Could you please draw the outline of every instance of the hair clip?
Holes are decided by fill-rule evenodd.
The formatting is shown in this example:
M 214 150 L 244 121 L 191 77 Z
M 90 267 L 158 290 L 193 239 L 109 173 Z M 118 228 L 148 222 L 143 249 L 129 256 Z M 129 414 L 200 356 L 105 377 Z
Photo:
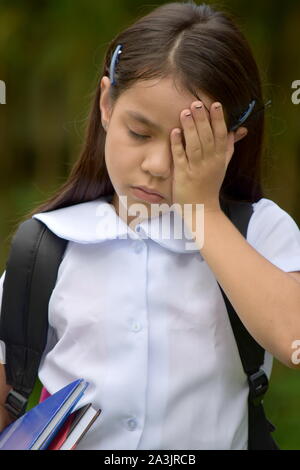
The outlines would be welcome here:
M 250 115 L 256 103 L 256 100 L 253 100 L 249 105 L 248 109 L 240 116 L 237 123 L 230 128 L 230 132 L 234 131 L 244 123 Z
M 230 128 L 229 132 L 236 130 L 239 127 L 246 121 L 252 112 L 256 102 L 256 100 L 253 100 L 250 104 L 248 108 L 240 117 L 237 123 Z M 272 100 L 269 100 L 260 108 L 253 113 L 254 114 L 258 113 L 258 112 L 271 106 L 272 102 Z
M 119 44 L 116 48 L 113 54 L 110 67 L 110 75 L 111 85 L 116 85 L 115 76 L 115 69 L 118 63 L 119 63 L 120 57 L 119 57 L 122 52 L 123 45 L 121 45 Z

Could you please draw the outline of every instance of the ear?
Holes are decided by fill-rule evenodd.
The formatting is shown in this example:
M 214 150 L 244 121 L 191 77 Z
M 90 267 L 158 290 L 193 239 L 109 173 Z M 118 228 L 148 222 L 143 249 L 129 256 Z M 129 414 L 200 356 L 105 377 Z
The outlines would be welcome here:
M 247 135 L 248 131 L 249 130 L 245 127 L 239 127 L 234 133 L 234 143 L 235 143 L 243 138 Z
M 107 76 L 103 76 L 101 80 L 101 94 L 99 102 L 99 104 L 101 115 L 102 123 L 103 125 L 108 124 L 109 120 L 110 120 L 111 110 L 111 106 L 109 92 L 111 84 L 110 80 Z

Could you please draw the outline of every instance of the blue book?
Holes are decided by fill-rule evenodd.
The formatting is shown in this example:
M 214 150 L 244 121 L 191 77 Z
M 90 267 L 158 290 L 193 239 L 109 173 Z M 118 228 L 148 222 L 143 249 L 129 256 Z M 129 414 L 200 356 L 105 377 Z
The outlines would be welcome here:
M 64 387 L 41 403 L 30 410 L 8 426 L 0 434 L 0 450 L 45 450 L 50 444 L 82 396 L 89 383 L 83 379 L 79 379 Z

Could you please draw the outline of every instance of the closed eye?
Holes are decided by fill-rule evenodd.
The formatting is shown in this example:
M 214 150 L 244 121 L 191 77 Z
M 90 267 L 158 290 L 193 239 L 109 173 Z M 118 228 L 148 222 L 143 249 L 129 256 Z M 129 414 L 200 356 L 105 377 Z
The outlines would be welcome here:
M 136 139 L 140 140 L 144 140 L 148 138 L 150 138 L 150 136 L 146 136 L 138 134 L 130 130 L 128 130 L 130 136 Z
M 128 134 L 133 138 L 137 140 L 143 141 L 147 139 L 151 138 L 151 136 L 147 136 L 139 134 L 138 134 L 134 132 L 129 129 L 128 130 Z M 184 135 L 182 137 L 182 143 L 185 150 L 186 148 L 186 143 Z

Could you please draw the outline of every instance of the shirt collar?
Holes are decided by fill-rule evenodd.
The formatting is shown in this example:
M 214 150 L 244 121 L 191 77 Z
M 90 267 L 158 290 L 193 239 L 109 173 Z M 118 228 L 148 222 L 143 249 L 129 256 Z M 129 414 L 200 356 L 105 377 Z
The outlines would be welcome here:
M 198 252 L 200 256 L 199 248 L 193 240 L 192 235 L 182 218 L 176 211 L 171 210 L 152 218 L 144 220 L 137 225 L 134 230 L 124 222 L 122 218 L 118 216 L 113 205 L 111 204 L 112 196 L 103 196 L 95 200 L 77 204 L 51 211 L 36 214 L 32 217 L 41 221 L 54 233 L 58 236 L 67 240 L 83 244 L 94 243 L 99 243 L 107 240 L 128 238 L 133 239 L 145 239 L 150 238 L 163 247 L 177 253 L 189 253 Z

